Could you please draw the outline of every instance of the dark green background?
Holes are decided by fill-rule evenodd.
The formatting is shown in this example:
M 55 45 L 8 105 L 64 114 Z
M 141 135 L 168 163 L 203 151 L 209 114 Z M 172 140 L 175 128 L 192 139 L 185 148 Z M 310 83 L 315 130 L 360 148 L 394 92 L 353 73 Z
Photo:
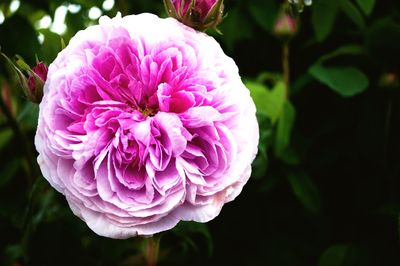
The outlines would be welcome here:
M 280 0 L 226 0 L 227 17 L 219 28 L 224 35 L 213 33 L 227 54 L 234 58 L 246 83 L 253 94 L 267 97 L 265 101 L 257 102 L 261 136 L 260 151 L 253 168 L 253 175 L 241 194 L 235 201 L 226 205 L 219 216 L 208 224 L 184 223 L 161 236 L 160 265 L 254 265 L 385 266 L 400 266 L 399 225 L 400 199 L 400 90 L 398 79 L 389 82 L 382 80 L 389 72 L 392 77 L 399 76 L 400 44 L 400 2 L 364 0 L 316 0 L 299 15 L 293 8 L 293 15 L 299 17 L 300 31 L 290 43 L 291 91 L 288 100 L 273 96 L 264 90 L 276 90 L 282 78 L 282 42 L 272 32 L 274 22 L 280 11 Z M 26 140 L 16 133 L 4 114 L 0 112 L 0 265 L 142 265 L 142 239 L 115 240 L 98 237 L 71 213 L 64 198 L 53 190 L 43 178 L 35 165 L 30 166 L 29 150 L 34 153 L 33 140 L 37 118 L 37 107 L 28 102 L 2 59 L 0 66 L 0 79 L 4 103 L 5 81 L 10 85 L 11 113 Z M 7 19 L 0 26 L 0 43 L 3 52 L 11 58 L 18 53 L 32 66 L 35 62 L 35 54 L 49 64 L 61 48 L 60 36 L 47 30 L 39 30 L 45 37 L 45 42 L 39 45 L 35 23 L 46 14 L 53 16 L 56 8 L 63 4 L 74 3 L 83 5 L 78 14 L 67 13 L 67 30 L 63 37 L 66 43 L 76 32 L 95 22 L 88 20 L 88 10 L 95 5 L 101 7 L 102 1 L 92 0 L 57 1 L 39 0 L 23 1 L 15 14 L 8 13 L 9 1 L 0 2 L 0 7 Z M 162 0 L 117 0 L 114 9 L 104 13 L 113 17 L 119 9 L 126 14 L 150 12 L 165 16 Z M 271 114 L 270 106 L 265 106 L 269 100 L 281 108 L 276 119 Z

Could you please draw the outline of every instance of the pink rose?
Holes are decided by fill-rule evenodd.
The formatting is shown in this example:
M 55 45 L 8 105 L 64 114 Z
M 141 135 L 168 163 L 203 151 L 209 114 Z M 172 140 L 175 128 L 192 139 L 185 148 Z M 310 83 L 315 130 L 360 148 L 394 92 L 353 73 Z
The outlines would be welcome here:
M 255 106 L 239 76 L 237 67 L 232 59 L 225 55 L 219 45 L 213 38 L 187 27 L 173 19 L 161 19 L 151 13 L 112 18 L 102 17 L 99 24 L 78 33 L 50 66 L 40 110 L 39 121 L 35 142 L 39 155 L 38 159 L 43 175 L 55 189 L 64 194 L 73 212 L 88 224 L 91 229 L 100 235 L 115 238 L 126 238 L 138 235 L 150 235 L 173 228 L 180 220 L 206 222 L 216 217 L 225 203 L 232 200 L 239 194 L 251 174 L 251 164 L 257 151 L 258 137 L 258 126 L 255 115 Z

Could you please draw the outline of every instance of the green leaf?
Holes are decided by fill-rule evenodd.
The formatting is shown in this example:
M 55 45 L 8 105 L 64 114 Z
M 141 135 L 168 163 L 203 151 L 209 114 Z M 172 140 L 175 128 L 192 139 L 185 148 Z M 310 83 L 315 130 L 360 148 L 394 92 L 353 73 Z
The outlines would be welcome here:
M 347 44 L 349 45 L 344 45 L 331 52 L 324 55 L 320 57 L 318 61 L 321 63 L 328 60 L 339 56 L 346 55 L 359 55 L 365 52 L 362 46 L 355 44 Z
M 279 118 L 277 128 L 275 140 L 275 154 L 278 158 L 279 157 L 284 154 L 285 151 L 288 147 L 290 143 L 291 138 L 291 134 L 295 119 L 296 114 L 295 109 L 292 104 L 288 101 L 285 101 L 283 107 L 281 114 Z
M 273 140 L 274 132 L 271 120 L 266 116 L 259 113 L 258 112 L 257 117 L 259 125 L 260 133 L 258 152 L 256 159 L 252 163 L 253 168 L 252 173 L 252 178 L 260 179 L 266 176 L 266 174 L 269 162 L 268 150 L 270 145 Z
M 11 129 L 7 128 L 0 131 L 0 150 L 4 148 L 10 141 L 13 136 L 13 133 Z
M 25 76 L 16 64 L 5 54 L 1 52 L 0 53 L 0 54 L 6 61 L 8 68 L 11 71 L 12 75 L 13 73 L 19 82 L 22 88 L 26 88 L 28 86 L 27 84 L 27 80 Z
M 374 8 L 375 4 L 375 0 L 356 0 L 357 3 L 361 9 L 366 15 L 370 15 L 372 12 Z
M 300 91 L 311 83 L 314 79 L 308 72 L 306 72 L 302 74 L 296 79 L 294 81 L 292 84 L 290 89 L 291 95 L 295 95 L 300 92 Z
M 267 172 L 268 166 L 268 162 L 269 164 L 268 158 L 263 157 L 265 156 L 258 155 L 252 164 L 252 176 L 251 174 L 252 179 L 259 179 L 264 178 Z
M 360 93 L 364 91 L 369 86 L 369 82 L 367 76 L 362 72 L 358 69 L 354 67 L 326 67 L 320 64 L 315 64 L 309 68 L 309 72 L 312 76 L 324 84 L 337 93 L 344 97 L 350 97 Z
M 321 205 L 320 194 L 318 188 L 307 174 L 303 173 L 293 173 L 288 175 L 288 179 L 293 192 L 298 199 L 303 205 L 306 210 L 312 213 L 317 213 L 321 210 Z
M 315 2 L 312 6 L 312 23 L 316 37 L 319 42 L 323 41 L 328 37 L 332 30 L 336 17 L 338 9 L 338 2 L 330 0 L 320 0 Z
M 17 121 L 25 128 L 30 129 L 35 129 L 37 126 L 38 121 L 39 107 L 38 105 L 31 102 L 26 102 L 23 107 L 22 107 L 20 112 L 17 117 Z
M 66 48 L 66 44 L 63 38 L 61 37 L 60 41 L 61 45 L 60 43 L 61 47 L 61 51 L 62 50 Z
M 253 161 L 252 166 L 253 169 L 252 174 L 252 178 L 259 179 L 265 177 L 267 170 L 269 161 L 268 158 L 268 148 L 272 132 L 271 128 L 266 129 L 262 127 L 261 123 L 260 126 L 260 137 L 258 149 L 258 153 L 256 159 Z
M 21 56 L 17 55 L 15 55 L 15 62 L 18 67 L 23 70 L 28 72 L 31 71 L 31 68 L 25 61 Z
M 336 245 L 327 249 L 321 256 L 318 263 L 318 266 L 343 266 L 345 261 L 346 255 L 347 254 L 349 250 L 349 246 L 347 245 Z
M 342 0 L 340 1 L 341 9 L 345 14 L 346 14 L 348 18 L 354 22 L 358 27 L 358 28 L 363 29 L 365 26 L 365 22 L 363 17 L 361 13 L 357 7 L 349 0 Z
M 255 1 L 250 1 L 247 6 L 248 6 L 249 10 L 253 17 L 256 21 L 263 29 L 267 31 L 271 31 L 272 29 L 278 13 L 278 7 L 276 3 L 273 1 L 257 0 Z
M 281 114 L 283 106 L 285 99 L 285 84 L 281 81 L 277 82 L 275 86 L 270 91 L 267 87 L 260 83 L 251 81 L 246 81 L 245 84 L 250 91 L 250 93 L 256 105 L 257 111 L 262 114 L 266 115 L 267 117 L 271 119 L 272 123 L 275 123 Z
M 177 15 L 177 11 L 172 1 L 167 0 L 163 0 L 164 5 L 166 9 L 167 14 L 171 17 L 175 17 L 174 18 L 178 17 Z
M 293 149 L 289 149 L 291 148 L 287 149 L 280 155 L 280 159 L 283 160 L 281 161 L 288 165 L 298 165 L 301 163 L 301 159 L 299 154 Z

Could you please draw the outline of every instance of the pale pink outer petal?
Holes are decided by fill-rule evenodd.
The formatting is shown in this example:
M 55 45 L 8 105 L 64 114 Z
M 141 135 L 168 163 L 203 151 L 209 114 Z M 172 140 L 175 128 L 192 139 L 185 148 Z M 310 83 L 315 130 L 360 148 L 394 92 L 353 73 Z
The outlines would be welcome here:
M 239 99 L 248 99 L 248 103 L 244 103 L 242 106 L 247 107 L 243 110 L 244 116 L 243 123 L 239 124 L 237 130 L 238 134 L 242 134 L 248 137 L 242 139 L 245 141 L 239 145 L 244 148 L 238 155 L 237 163 L 233 164 L 234 166 L 231 172 L 231 180 L 235 180 L 226 189 L 215 196 L 211 204 L 194 206 L 194 205 L 187 202 L 174 211 L 173 215 L 182 220 L 188 221 L 207 222 L 218 216 L 224 204 L 233 200 L 238 196 L 247 182 L 251 175 L 251 164 L 255 157 L 258 151 L 259 129 L 255 114 L 256 109 L 252 100 L 247 96 L 238 94 Z M 247 90 L 240 90 L 240 91 L 247 95 Z
M 101 236 L 113 238 L 118 239 L 125 239 L 139 235 L 147 236 L 151 236 L 156 232 L 160 232 L 168 230 L 176 226 L 179 221 L 180 220 L 170 215 L 162 218 L 156 222 L 137 226 L 133 227 L 124 227 L 118 226 L 112 223 L 106 218 L 105 219 L 105 214 L 97 212 L 92 211 L 89 209 L 80 207 L 79 204 L 75 204 L 73 200 L 68 200 L 69 205 L 74 214 L 79 217 L 86 222 L 90 229 L 91 229 L 96 233 Z

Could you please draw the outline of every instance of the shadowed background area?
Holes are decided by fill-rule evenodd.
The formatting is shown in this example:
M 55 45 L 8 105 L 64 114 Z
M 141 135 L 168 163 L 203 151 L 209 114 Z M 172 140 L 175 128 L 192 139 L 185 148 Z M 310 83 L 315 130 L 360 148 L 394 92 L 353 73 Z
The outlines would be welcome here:
M 226 53 L 236 61 L 242 77 L 257 105 L 261 136 L 258 155 L 253 164 L 253 175 L 238 198 L 225 206 L 219 216 L 208 224 L 180 223 L 175 229 L 161 234 L 159 265 L 184 265 L 359 266 L 400 265 L 399 224 L 400 202 L 400 86 L 399 82 L 400 36 L 400 1 L 351 0 L 316 0 L 299 14 L 294 7 L 288 11 L 296 19 L 297 33 L 288 43 L 277 36 L 275 24 L 283 16 L 280 0 L 226 0 L 225 5 L 227 16 L 219 28 L 224 35 L 209 31 L 220 43 Z M 33 143 L 37 122 L 38 107 L 27 100 L 3 57 L 0 62 L 0 265 L 143 265 L 142 239 L 114 240 L 97 236 L 71 212 L 63 196 L 53 190 L 41 175 L 37 165 L 31 163 L 37 155 Z M 0 50 L 11 58 L 18 53 L 32 67 L 37 59 L 50 64 L 62 48 L 61 37 L 65 43 L 78 31 L 96 23 L 101 15 L 153 13 L 166 17 L 162 1 L 154 0 L 68 0 L 6 0 L 0 2 Z M 286 62 L 290 68 L 290 91 L 286 96 L 284 82 L 289 73 L 281 69 Z M 286 44 L 290 56 L 285 59 L 281 52 Z

